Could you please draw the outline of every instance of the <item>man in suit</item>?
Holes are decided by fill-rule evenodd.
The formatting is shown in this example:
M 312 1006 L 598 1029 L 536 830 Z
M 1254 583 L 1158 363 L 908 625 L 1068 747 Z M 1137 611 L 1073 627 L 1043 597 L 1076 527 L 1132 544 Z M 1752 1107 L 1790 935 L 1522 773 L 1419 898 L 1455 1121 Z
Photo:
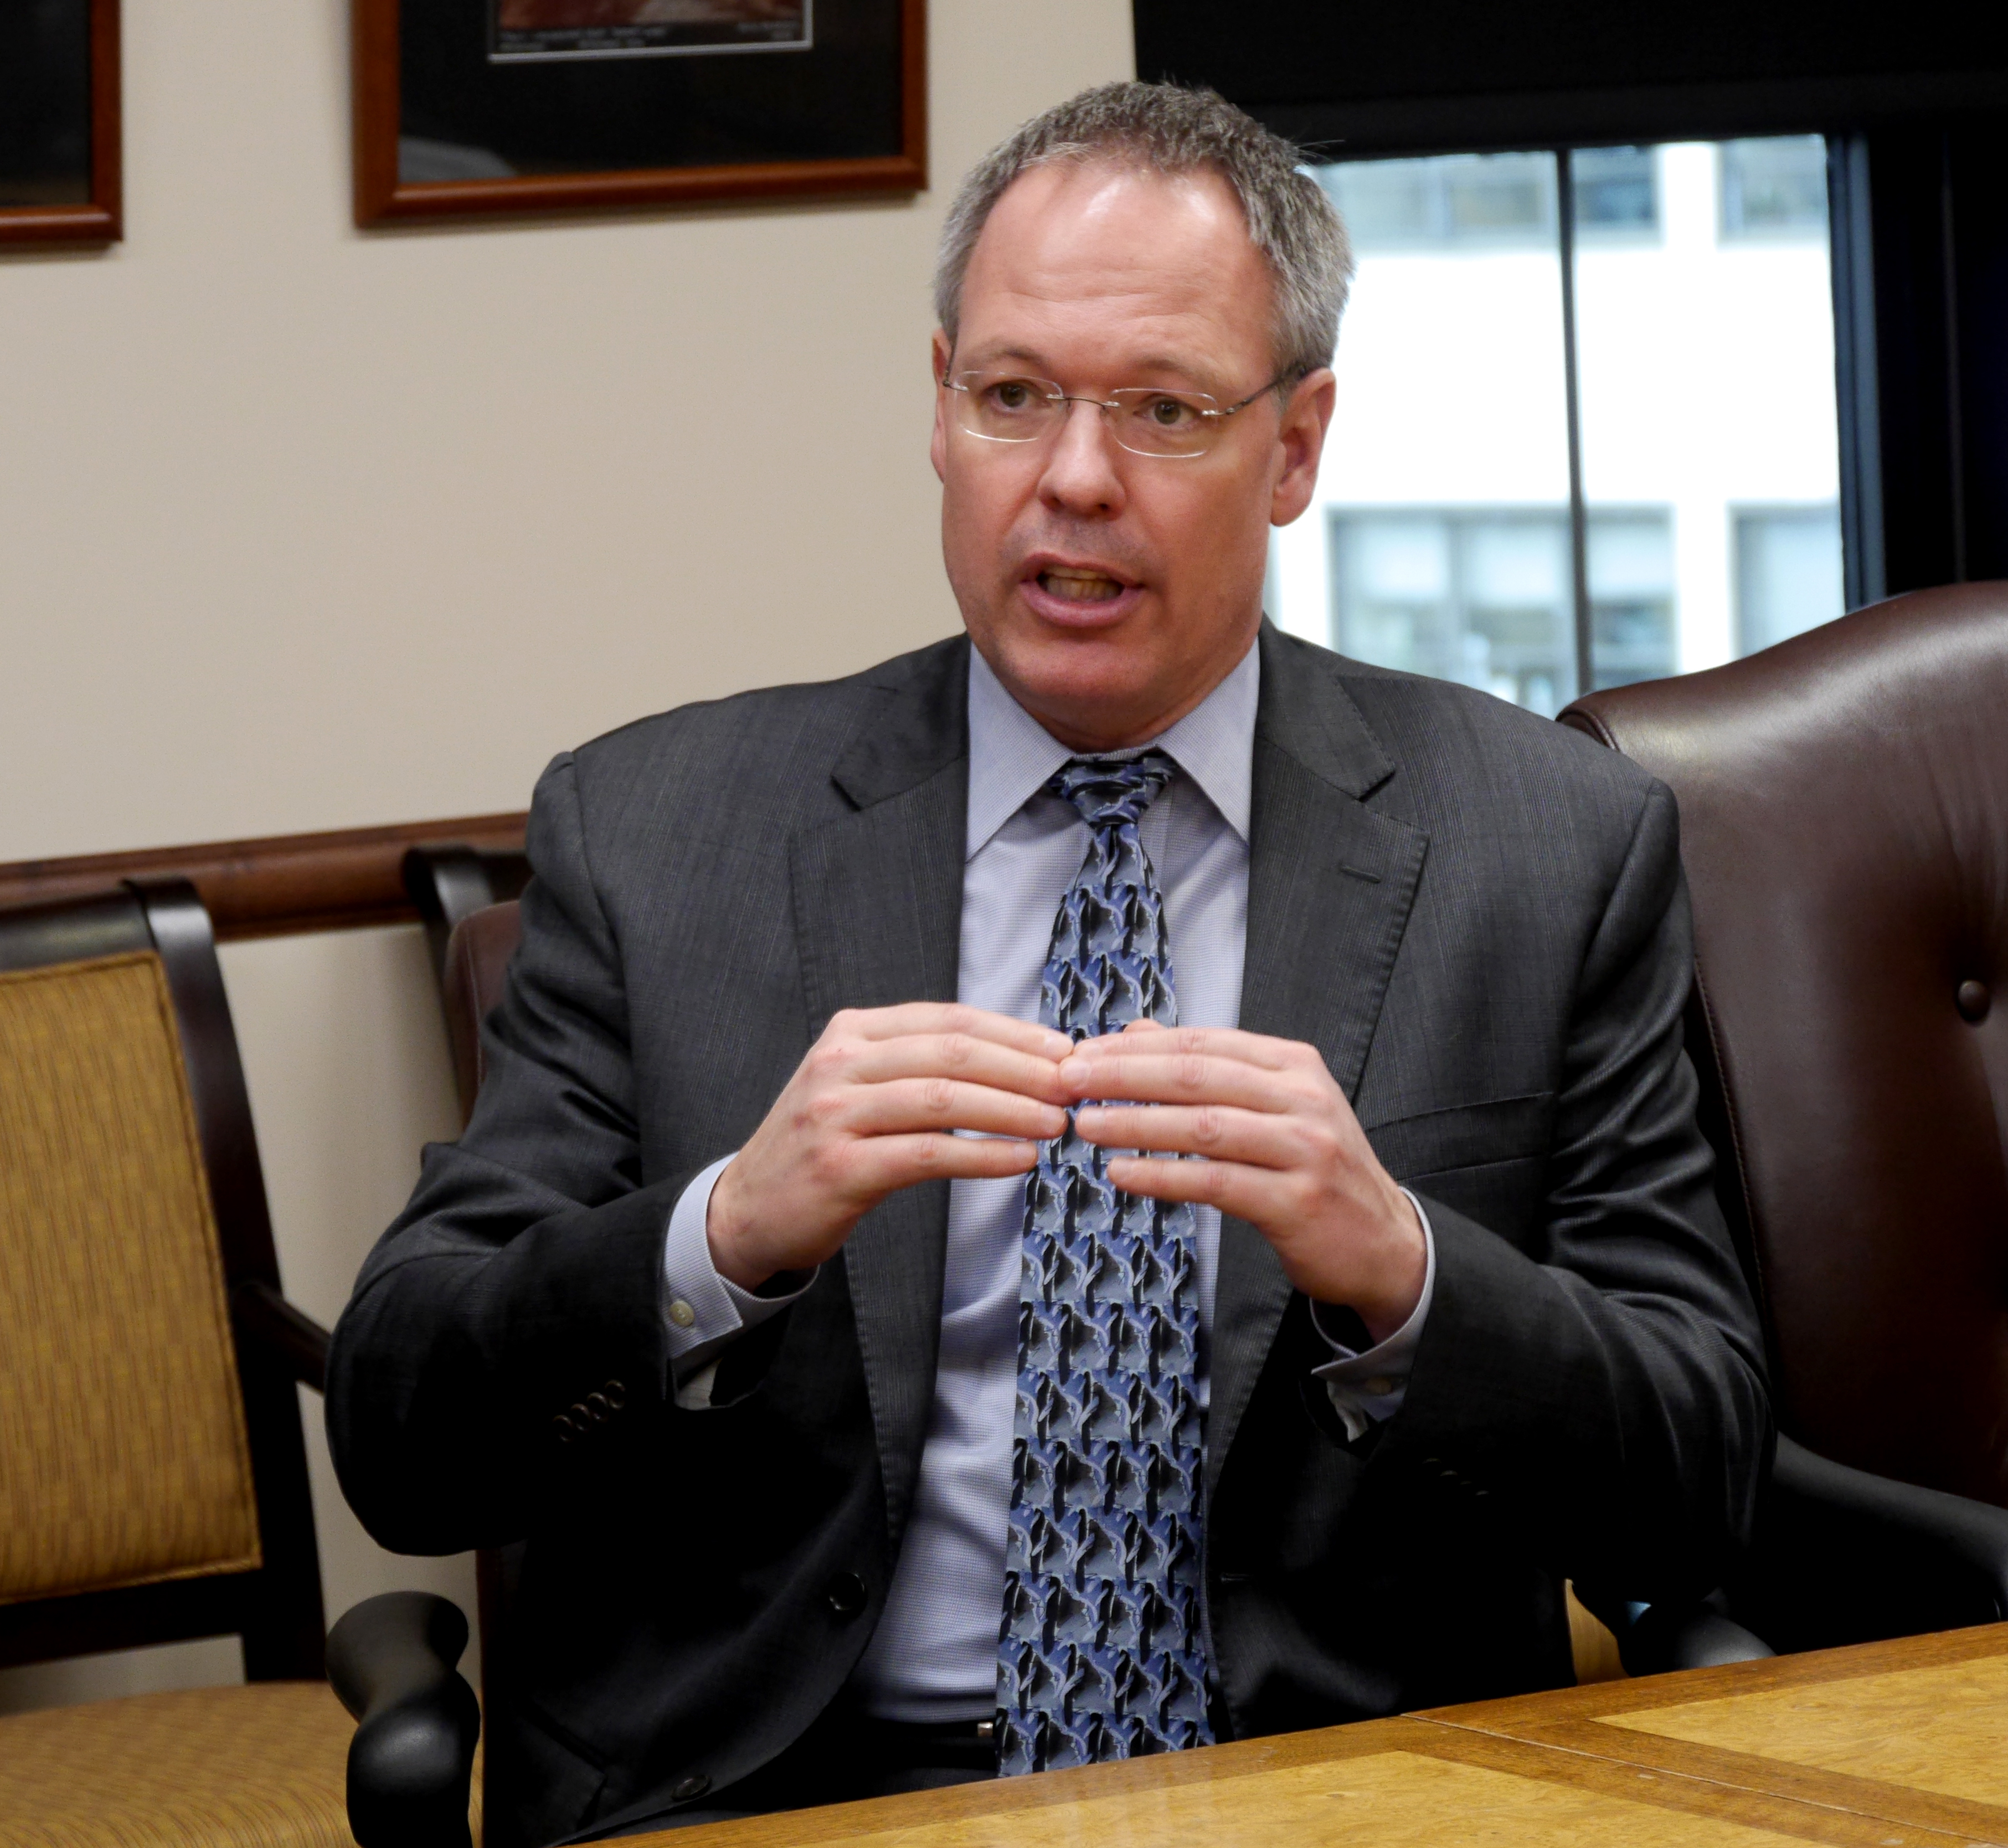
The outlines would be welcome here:
M 1335 398 L 1331 358 L 1349 266 L 1338 221 L 1285 146 L 1212 96 L 1130 84 L 1089 93 L 1027 125 L 966 182 L 945 234 L 934 355 L 946 563 L 967 634 L 840 682 L 762 691 L 643 721 L 557 760 L 536 795 L 521 947 L 488 1033 L 489 1075 L 466 1136 L 429 1152 L 417 1194 L 366 1265 L 331 1356 L 328 1417 L 343 1486 L 371 1532 L 394 1549 L 507 1548 L 511 1618 L 490 1677 L 491 1838 L 524 1844 L 1196 1745 L 1567 1680 L 1564 1574 L 1642 1598 L 1706 1588 L 1747 1528 L 1769 1425 L 1753 1311 L 1713 1202 L 1680 1033 L 1691 952 L 1670 797 L 1620 756 L 1472 691 L 1357 665 L 1274 632 L 1260 614 L 1267 530 L 1306 509 Z

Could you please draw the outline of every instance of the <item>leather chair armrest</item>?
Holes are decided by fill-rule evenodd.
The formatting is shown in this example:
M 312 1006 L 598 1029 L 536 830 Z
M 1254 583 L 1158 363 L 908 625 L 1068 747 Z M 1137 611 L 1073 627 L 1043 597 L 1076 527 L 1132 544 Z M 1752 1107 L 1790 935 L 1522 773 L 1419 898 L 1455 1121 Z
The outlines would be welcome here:
M 1669 1601 L 1639 1608 L 1632 1622 L 1617 1631 L 1621 1659 L 1628 1674 L 1637 1677 L 1769 1658 L 1776 1652 L 1766 1641 L 1728 1615 L 1723 1595 L 1720 1592 L 1706 1599 L 1685 1602 Z
M 1731 1617 L 1727 1595 L 1720 1589 L 1699 1599 L 1663 1600 L 1653 1604 L 1603 1597 L 1578 1582 L 1578 1598 L 1614 1633 L 1626 1674 L 1638 1677 L 1769 1658 L 1776 1652 L 1768 1643 Z
M 333 1689 L 359 1723 L 347 1759 L 347 1804 L 350 1829 L 361 1848 L 472 1848 L 468 1813 L 470 1783 L 481 1715 L 472 1689 L 454 1670 L 468 1640 L 466 1619 L 451 1602 L 427 1592 L 402 1592 L 380 1595 L 353 1607 L 336 1624 L 327 1640 L 327 1662 Z
M 1731 1588 L 1732 1609 L 1786 1652 L 1828 1647 L 1999 1621 L 2008 1613 L 2008 1511 L 1948 1493 L 1901 1482 L 1837 1464 L 1780 1435 L 1775 1462 L 1760 1508 L 1756 1544 Z
M 231 1294 L 233 1316 L 242 1334 L 288 1369 L 292 1379 L 318 1391 L 323 1391 L 331 1338 L 329 1331 L 289 1302 L 278 1290 L 262 1281 L 248 1280 L 239 1283 Z

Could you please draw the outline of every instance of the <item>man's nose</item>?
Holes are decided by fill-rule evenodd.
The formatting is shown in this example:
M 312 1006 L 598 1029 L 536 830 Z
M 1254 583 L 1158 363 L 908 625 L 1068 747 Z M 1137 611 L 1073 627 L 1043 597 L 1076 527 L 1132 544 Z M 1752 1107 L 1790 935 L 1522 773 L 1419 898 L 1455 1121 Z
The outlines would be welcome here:
M 1047 453 L 1040 484 L 1041 496 L 1048 504 L 1076 514 L 1105 516 L 1120 511 L 1126 496 L 1117 458 L 1118 451 L 1101 409 L 1094 402 L 1074 399 L 1066 404 L 1064 419 Z

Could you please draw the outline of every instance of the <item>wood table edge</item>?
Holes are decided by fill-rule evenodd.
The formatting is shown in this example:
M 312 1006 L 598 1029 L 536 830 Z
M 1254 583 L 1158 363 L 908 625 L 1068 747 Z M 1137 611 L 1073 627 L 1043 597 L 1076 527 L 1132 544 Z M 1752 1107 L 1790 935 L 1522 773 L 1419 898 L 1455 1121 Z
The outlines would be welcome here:
M 1774 1691 L 2008 1655 L 2008 1622 L 1655 1676 L 1601 1682 L 1421 1711 L 1412 1716 L 1517 1737 L 1528 1727 L 1551 1725 L 1560 1720 L 1594 1719 Z
M 1910 1829 L 1937 1829 L 1961 1839 L 2008 1843 L 2008 1807 L 1784 1759 L 1584 1720 L 1564 1720 L 1510 1736 L 1533 1747 L 1597 1759 L 1629 1768 L 1776 1797 L 1792 1802 L 1829 1808 Z M 1455 1732 L 1468 1730 L 1441 1717 L 1431 1722 Z M 1487 1731 L 1477 1736 L 1495 1739 L 1509 1736 Z
M 1642 1768 L 1612 1758 L 1412 1715 L 1243 1741 L 1177 1755 L 999 1782 L 980 1782 L 945 1789 L 708 1825 L 633 1839 L 638 1848 L 801 1848 L 898 1832 L 1008 1818 L 1130 1793 L 1140 1797 L 1197 1783 L 1232 1783 L 1286 1770 L 1390 1754 L 1405 1754 L 1465 1765 L 1663 1811 L 1702 1817 L 1839 1848 L 1871 1848 L 1887 1840 L 1890 1820 L 1689 1773 Z M 1904 1848 L 1960 1848 L 1999 1838 L 1919 1820 L 1905 1822 Z

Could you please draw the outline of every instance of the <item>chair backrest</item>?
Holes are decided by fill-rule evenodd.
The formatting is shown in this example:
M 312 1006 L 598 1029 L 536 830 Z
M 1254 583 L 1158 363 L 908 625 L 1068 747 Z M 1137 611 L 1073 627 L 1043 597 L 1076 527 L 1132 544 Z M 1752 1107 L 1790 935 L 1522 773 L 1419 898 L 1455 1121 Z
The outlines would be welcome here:
M 509 962 L 520 940 L 519 906 L 514 899 L 472 911 L 460 918 L 451 931 L 440 973 L 440 991 L 465 1122 L 472 1112 L 486 1069 L 479 1034 L 482 1023 L 500 997 Z M 505 1674 L 511 1634 L 509 1613 L 523 1549 L 519 1546 L 478 1551 L 476 1564 L 484 1703 L 491 1712 Z M 489 1781 L 501 1774 L 491 1756 L 483 1761 L 484 1804 L 491 1812 L 500 1810 L 504 1800 Z
M 1870 607 L 1730 666 L 1588 695 L 1562 716 L 1660 777 L 1676 794 L 1695 916 L 1698 983 L 1688 1038 L 1703 1084 L 1703 1119 L 1719 1153 L 1718 1189 L 1752 1265 L 1765 1312 L 1781 1428 L 1822 1454 L 1876 1472 L 2008 1505 L 2008 1001 L 1999 991 L 2008 977 L 2008 585 L 1981 584 L 1913 593 Z
M 440 979 L 440 991 L 465 1122 L 470 1115 L 486 1069 L 480 1037 L 480 1024 L 500 998 L 507 966 L 520 939 L 519 905 L 514 899 L 480 909 L 462 918 L 452 931 Z
M 407 893 L 419 912 L 426 928 L 436 973 L 444 979 L 448 945 L 454 929 L 466 917 L 484 908 L 518 898 L 529 882 L 532 872 L 527 854 L 521 851 L 476 849 L 462 843 L 440 843 L 411 847 L 404 855 L 401 871 Z
M 0 1663 L 13 1663 L 204 1635 L 240 1634 L 251 1679 L 319 1676 L 323 1636 L 320 1578 L 294 1373 L 240 1333 L 245 1291 L 277 1291 L 278 1272 L 249 1103 L 208 919 L 192 886 L 171 879 L 59 904 L 0 911 Z
M 532 876 L 528 856 L 519 851 L 477 850 L 462 843 L 412 846 L 404 856 L 401 869 L 406 889 L 424 923 L 444 1014 L 463 1121 L 471 1114 L 481 1074 L 478 1025 L 500 991 L 499 977 L 471 1017 L 456 1014 L 455 983 L 467 981 L 468 970 L 455 978 L 452 942 L 461 924 L 488 909 L 507 905 L 513 920 L 514 903 Z M 500 960 L 504 966 L 515 942 L 513 930 Z M 464 1004 L 478 998 L 461 995 Z

